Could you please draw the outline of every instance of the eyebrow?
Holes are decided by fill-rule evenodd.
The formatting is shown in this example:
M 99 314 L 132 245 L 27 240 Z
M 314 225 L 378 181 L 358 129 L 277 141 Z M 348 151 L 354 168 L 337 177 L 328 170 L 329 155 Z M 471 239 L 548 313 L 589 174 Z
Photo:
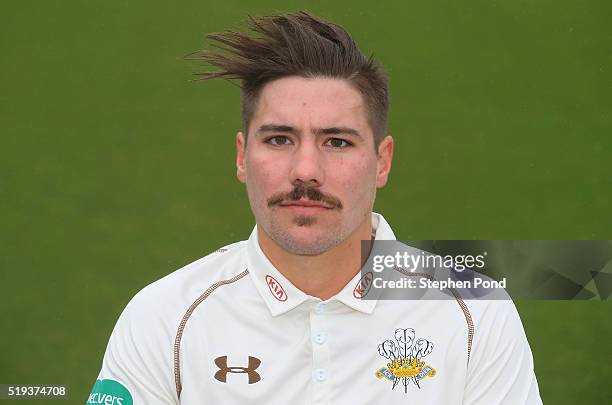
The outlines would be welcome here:
M 323 128 L 315 129 L 315 135 L 338 135 L 342 134 L 355 136 L 357 137 L 361 137 L 360 133 L 355 129 L 348 127 L 341 126 L 343 127 L 335 127 Z M 300 132 L 295 128 L 287 125 L 277 124 L 265 124 L 260 126 L 257 132 L 264 132 L 287 133 L 296 134 Z
M 290 126 L 277 124 L 265 124 L 261 126 L 260 126 L 257 132 L 273 132 L 290 133 L 294 134 L 298 132 L 296 129 Z

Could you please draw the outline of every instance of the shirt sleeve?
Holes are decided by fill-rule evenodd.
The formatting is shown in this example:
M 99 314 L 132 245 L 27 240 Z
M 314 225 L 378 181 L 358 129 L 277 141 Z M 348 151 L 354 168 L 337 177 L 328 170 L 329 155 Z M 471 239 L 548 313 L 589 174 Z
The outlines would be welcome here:
M 533 358 L 519 315 L 513 302 L 509 299 L 494 301 L 476 301 L 475 305 L 482 306 L 481 318 L 476 320 L 472 350 L 468 366 L 467 377 L 463 405 L 538 405 L 542 403 L 534 370 Z
M 111 403 L 115 405 L 166 405 L 179 403 L 174 386 L 174 381 L 171 326 L 164 320 L 163 310 L 158 310 L 159 304 L 148 298 L 141 292 L 130 302 L 120 317 L 112 333 L 106 349 L 101 370 L 97 380 L 87 400 L 87 404 Z

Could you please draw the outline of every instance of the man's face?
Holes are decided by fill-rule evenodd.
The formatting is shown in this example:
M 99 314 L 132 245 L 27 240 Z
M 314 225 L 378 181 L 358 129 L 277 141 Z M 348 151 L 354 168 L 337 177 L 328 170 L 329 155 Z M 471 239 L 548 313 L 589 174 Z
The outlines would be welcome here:
M 287 252 L 300 255 L 318 255 L 334 247 L 346 239 L 362 225 L 369 224 L 377 187 L 382 187 L 386 183 L 391 163 L 393 144 L 391 137 L 386 137 L 375 151 L 373 133 L 367 121 L 367 109 L 360 93 L 345 80 L 324 78 L 304 78 L 291 76 L 273 81 L 265 85 L 260 94 L 256 110 L 250 123 L 247 144 L 242 133 L 237 135 L 237 174 L 240 181 L 246 183 L 250 204 L 260 231 L 262 231 Z

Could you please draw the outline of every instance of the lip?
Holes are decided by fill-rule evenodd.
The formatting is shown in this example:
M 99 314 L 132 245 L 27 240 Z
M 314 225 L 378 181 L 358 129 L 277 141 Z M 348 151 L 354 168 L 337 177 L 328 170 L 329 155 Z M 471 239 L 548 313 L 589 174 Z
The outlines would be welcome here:
M 331 209 L 332 207 L 324 203 L 319 201 L 303 200 L 300 200 L 296 201 L 292 201 L 284 202 L 279 205 L 282 207 L 293 207 L 310 208 Z
M 331 212 L 331 208 L 329 208 L 319 204 L 315 205 L 306 205 L 296 204 L 282 205 L 281 203 L 280 208 L 286 213 L 293 216 L 317 216 L 322 215 L 328 212 Z

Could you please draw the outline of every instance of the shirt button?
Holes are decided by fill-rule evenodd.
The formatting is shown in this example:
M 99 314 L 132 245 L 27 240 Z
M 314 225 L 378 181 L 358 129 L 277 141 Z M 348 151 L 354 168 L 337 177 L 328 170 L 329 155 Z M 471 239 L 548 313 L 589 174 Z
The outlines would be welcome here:
M 317 333 L 314 337 L 315 344 L 316 343 L 320 345 L 326 342 L 326 337 L 324 333 Z
M 315 313 L 318 314 L 322 314 L 325 310 L 325 303 L 318 303 L 315 307 Z
M 324 369 L 320 368 L 315 371 L 315 379 L 320 382 L 322 382 L 326 380 L 327 378 L 327 371 Z

